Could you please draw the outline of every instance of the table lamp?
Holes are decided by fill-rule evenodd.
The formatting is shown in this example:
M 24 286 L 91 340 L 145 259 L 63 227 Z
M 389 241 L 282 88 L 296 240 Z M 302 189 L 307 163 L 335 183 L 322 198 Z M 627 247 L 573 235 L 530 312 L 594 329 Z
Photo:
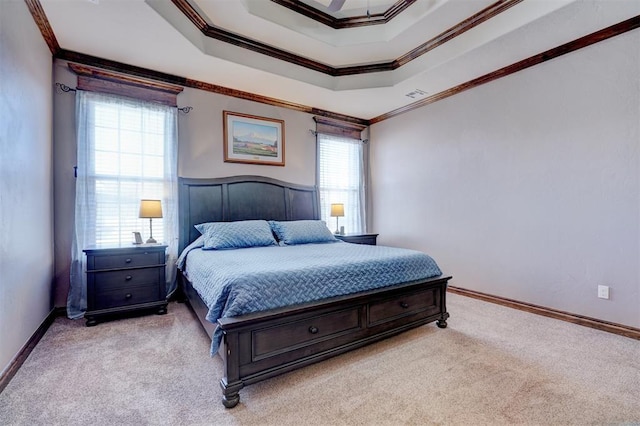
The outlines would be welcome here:
M 153 238 L 152 233 L 152 218 L 163 218 L 161 200 L 142 199 L 140 205 L 139 218 L 149 218 L 150 222 L 150 238 L 145 242 L 148 244 L 155 244 L 157 241 Z
M 335 204 L 331 204 L 331 211 L 330 216 L 332 217 L 336 217 L 336 229 L 335 234 L 340 234 L 340 229 L 339 231 L 338 223 L 339 217 L 343 217 L 344 215 L 344 204 L 340 203 L 333 203 Z

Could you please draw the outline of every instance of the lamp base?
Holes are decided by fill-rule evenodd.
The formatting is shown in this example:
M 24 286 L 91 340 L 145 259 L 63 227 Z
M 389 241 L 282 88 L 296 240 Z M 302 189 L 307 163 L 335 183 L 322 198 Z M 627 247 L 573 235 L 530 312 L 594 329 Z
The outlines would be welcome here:
M 158 242 L 155 239 L 151 238 L 150 238 L 145 242 L 148 244 L 155 244 Z

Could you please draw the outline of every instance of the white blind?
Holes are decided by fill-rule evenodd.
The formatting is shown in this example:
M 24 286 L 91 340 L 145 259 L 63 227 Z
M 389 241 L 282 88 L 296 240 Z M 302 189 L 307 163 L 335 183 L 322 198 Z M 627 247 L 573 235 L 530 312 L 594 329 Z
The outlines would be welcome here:
M 335 230 L 336 226 L 336 218 L 330 216 L 330 206 L 334 203 L 343 203 L 345 216 L 338 219 L 337 223 L 345 228 L 345 233 L 360 233 L 364 231 L 364 181 L 363 150 L 360 140 L 322 134 L 318 134 L 317 138 L 318 148 L 318 183 L 320 198 L 321 217 L 328 225 L 330 229 Z

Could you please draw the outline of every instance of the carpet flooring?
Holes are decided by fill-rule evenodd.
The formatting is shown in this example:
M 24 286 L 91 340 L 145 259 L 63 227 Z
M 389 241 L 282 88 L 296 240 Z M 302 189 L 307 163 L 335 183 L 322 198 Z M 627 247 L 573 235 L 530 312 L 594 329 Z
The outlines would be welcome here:
M 452 294 L 448 295 L 449 328 L 440 330 L 433 323 L 302 369 L 246 387 L 241 392 L 241 403 L 234 409 L 225 409 L 220 402 L 221 359 L 209 357 L 209 340 L 187 306 L 171 302 L 167 316 L 154 315 L 111 321 L 88 329 L 83 322 L 58 317 L 13 379 L 0 395 L 0 425 L 416 425 L 640 425 L 640 341 Z

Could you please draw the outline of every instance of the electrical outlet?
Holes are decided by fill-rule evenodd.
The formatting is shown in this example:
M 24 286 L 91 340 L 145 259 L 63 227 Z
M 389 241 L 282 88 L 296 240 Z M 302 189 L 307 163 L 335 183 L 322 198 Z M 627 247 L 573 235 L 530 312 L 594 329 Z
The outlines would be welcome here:
M 609 299 L 609 286 L 599 285 L 598 286 L 598 298 L 605 299 Z

